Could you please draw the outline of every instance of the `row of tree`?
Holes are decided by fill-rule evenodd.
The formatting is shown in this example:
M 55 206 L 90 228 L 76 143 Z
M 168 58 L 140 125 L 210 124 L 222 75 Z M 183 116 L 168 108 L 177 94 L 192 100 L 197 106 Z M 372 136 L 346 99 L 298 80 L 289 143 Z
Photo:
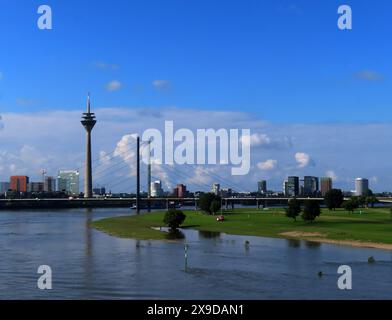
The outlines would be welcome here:
M 339 189 L 331 189 L 325 194 L 324 199 L 326 205 L 329 210 L 334 210 L 338 208 L 342 207 L 351 212 L 360 207 L 370 207 L 368 206 L 374 207 L 374 204 L 378 202 L 377 198 L 375 196 L 371 190 L 368 190 L 366 194 L 362 196 L 358 196 L 352 197 L 348 200 L 344 202 L 344 197 L 342 191 Z
M 284 210 L 286 210 L 286 216 L 293 219 L 294 219 L 295 222 L 297 218 L 300 214 L 303 220 L 313 222 L 321 213 L 320 205 L 317 201 L 309 200 L 304 201 L 304 205 L 302 210 L 300 201 L 294 198 L 295 199 L 291 199 L 288 203 L 288 207 Z

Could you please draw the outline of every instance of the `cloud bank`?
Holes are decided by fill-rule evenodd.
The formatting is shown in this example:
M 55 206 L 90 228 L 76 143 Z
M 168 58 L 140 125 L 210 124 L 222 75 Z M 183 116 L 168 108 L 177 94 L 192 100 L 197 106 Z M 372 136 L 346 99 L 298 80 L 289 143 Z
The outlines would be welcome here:
M 348 190 L 353 189 L 355 177 L 379 177 L 370 181 L 371 187 L 377 191 L 390 190 L 392 185 L 392 165 L 390 161 L 391 153 L 389 146 L 392 136 L 392 123 L 369 123 L 365 124 L 341 123 L 300 123 L 286 124 L 270 123 L 243 112 L 211 111 L 200 109 L 181 109 L 169 107 L 160 109 L 150 108 L 106 108 L 94 110 L 98 121 L 93 133 L 94 185 L 102 185 L 113 191 L 130 191 L 135 187 L 134 176 L 135 152 L 133 134 L 140 133 L 149 128 L 155 128 L 163 131 L 165 119 L 173 121 L 175 129 L 187 128 L 195 132 L 200 128 L 226 129 L 235 128 L 251 129 L 251 137 L 249 141 L 243 141 L 251 144 L 251 172 L 246 176 L 231 177 L 230 166 L 178 166 L 172 167 L 153 164 L 153 178 L 165 180 L 165 188 L 169 189 L 177 183 L 186 183 L 191 190 L 208 190 L 211 183 L 218 181 L 225 187 L 231 187 L 237 190 L 256 190 L 258 179 L 268 179 L 268 189 L 281 190 L 282 181 L 289 175 L 303 175 L 329 176 L 334 179 L 335 186 Z M 5 113 L 0 120 L 0 136 L 2 143 L 0 147 L 0 181 L 8 181 L 10 174 L 27 174 L 33 179 L 40 179 L 40 169 L 46 169 L 50 175 L 56 175 L 59 169 L 79 169 L 83 177 L 84 163 L 84 141 L 85 133 L 80 123 L 80 118 L 83 110 L 55 110 L 46 112 L 24 113 Z M 142 166 L 142 187 L 146 191 L 146 167 Z

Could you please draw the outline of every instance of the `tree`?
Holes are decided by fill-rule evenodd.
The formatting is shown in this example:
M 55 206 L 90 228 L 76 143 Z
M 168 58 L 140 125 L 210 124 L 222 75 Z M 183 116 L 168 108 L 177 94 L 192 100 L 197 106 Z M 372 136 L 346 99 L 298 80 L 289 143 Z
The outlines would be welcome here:
M 300 202 L 296 199 L 295 198 L 288 201 L 288 207 L 285 209 L 287 218 L 288 217 L 291 218 L 293 218 L 295 222 L 297 217 L 300 214 L 301 210 Z
M 366 205 L 368 208 L 369 204 L 373 209 L 374 205 L 374 204 L 379 202 L 376 196 L 372 195 L 371 196 L 367 196 L 366 199 Z
M 215 200 L 214 199 L 211 203 L 210 210 L 214 216 L 221 208 L 221 201 Z
M 218 208 L 215 212 L 217 211 L 220 209 L 221 199 L 220 197 L 212 193 L 203 193 L 205 194 L 201 194 L 199 198 L 198 205 L 202 211 L 210 215 L 214 213 L 214 212 L 214 211 L 210 209 L 216 209 L 216 205 L 212 206 L 212 203 L 215 201 L 219 202 L 219 209 Z
M 350 200 L 346 201 L 343 203 L 343 207 L 346 211 L 350 211 L 351 213 L 355 212 L 353 211 L 359 207 L 359 203 L 358 202 L 355 198 L 351 198 Z
M 320 206 L 318 202 L 313 200 L 306 200 L 304 203 L 304 207 L 302 217 L 305 221 L 308 221 L 313 222 L 317 216 L 318 217 L 321 213 L 321 211 Z
M 325 203 L 329 210 L 334 210 L 337 208 L 341 207 L 342 204 L 344 200 L 343 194 L 341 190 L 339 189 L 332 189 L 328 191 L 327 191 L 324 197 L 324 199 Z
M 174 209 L 169 209 L 165 214 L 163 222 L 172 230 L 176 230 L 184 221 L 186 217 L 184 213 L 182 211 Z

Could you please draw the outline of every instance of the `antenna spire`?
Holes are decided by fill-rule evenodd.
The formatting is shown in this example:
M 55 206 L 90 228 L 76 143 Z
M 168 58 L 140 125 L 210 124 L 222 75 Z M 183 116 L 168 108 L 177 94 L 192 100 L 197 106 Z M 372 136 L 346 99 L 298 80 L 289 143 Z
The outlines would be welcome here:
M 87 101 L 87 113 L 90 113 L 90 92 L 88 92 Z

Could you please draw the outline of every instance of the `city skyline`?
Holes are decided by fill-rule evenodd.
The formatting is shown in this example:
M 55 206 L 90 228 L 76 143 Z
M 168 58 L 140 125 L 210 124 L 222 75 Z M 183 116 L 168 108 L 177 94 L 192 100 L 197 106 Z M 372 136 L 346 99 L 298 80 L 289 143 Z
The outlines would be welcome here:
M 309 197 L 324 197 L 325 193 L 332 189 L 337 189 L 333 184 L 333 179 L 329 177 L 304 176 L 303 178 L 295 176 L 289 176 L 283 182 L 283 186 L 282 190 L 276 190 L 268 189 L 268 180 L 260 180 L 255 187 L 245 191 L 240 191 L 230 188 L 231 184 L 226 182 L 220 183 L 216 182 L 211 185 L 210 190 L 208 185 L 204 188 L 192 190 L 182 183 L 178 182 L 172 190 L 165 190 L 162 186 L 162 181 L 158 180 L 152 181 L 150 187 L 144 190 L 140 192 L 150 197 L 149 192 L 151 192 L 151 197 L 160 197 L 168 195 L 173 195 L 179 198 L 183 198 L 188 193 L 208 192 L 227 197 L 232 193 L 245 194 L 257 193 L 263 195 L 276 195 L 283 194 L 283 196 L 294 197 L 300 196 Z M 82 192 L 80 189 L 80 173 L 76 170 L 59 170 L 57 177 L 51 176 L 47 176 L 45 171 L 43 171 L 43 181 L 30 181 L 29 176 L 11 176 L 8 181 L 0 181 L 0 194 L 4 194 L 9 190 L 23 193 L 34 192 L 65 192 L 71 195 L 78 195 Z M 358 196 L 365 195 L 370 189 L 368 178 L 357 178 L 353 181 L 354 185 L 354 189 L 346 190 L 341 190 L 347 194 Z M 91 195 L 105 195 L 107 190 L 111 195 L 113 190 L 108 190 L 103 186 L 98 184 L 93 186 Z M 134 193 L 127 191 L 123 191 L 117 193 Z M 21 180 L 23 183 L 22 191 L 20 187 Z

